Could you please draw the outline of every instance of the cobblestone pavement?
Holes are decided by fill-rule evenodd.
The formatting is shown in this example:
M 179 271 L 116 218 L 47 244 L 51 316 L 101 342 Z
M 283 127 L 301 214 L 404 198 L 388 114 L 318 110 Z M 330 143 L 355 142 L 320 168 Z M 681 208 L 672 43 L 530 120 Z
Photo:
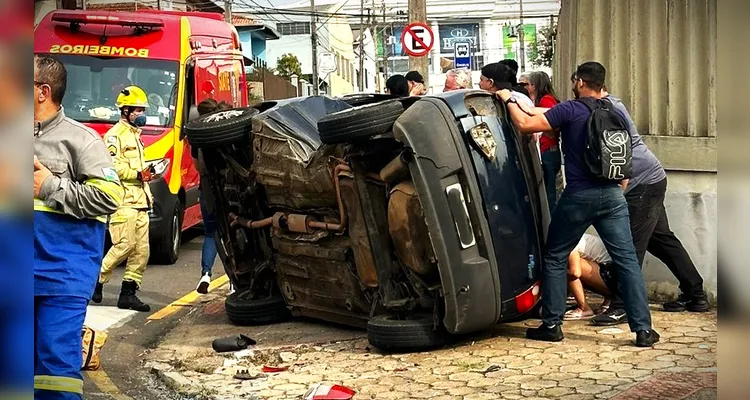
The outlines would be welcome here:
M 560 343 L 533 342 L 522 338 L 526 327 L 538 325 L 537 320 L 501 325 L 479 336 L 461 339 L 451 346 L 427 352 L 388 355 L 371 348 L 361 336 L 327 344 L 288 345 L 265 349 L 257 348 L 241 357 L 231 354 L 220 356 L 207 349 L 172 342 L 164 345 L 147 357 L 155 372 L 179 391 L 214 399 L 299 399 L 311 384 L 322 382 L 342 384 L 357 390 L 356 399 L 432 399 L 441 400 L 557 398 L 564 399 L 683 399 L 701 390 L 716 387 L 716 367 L 717 329 L 715 312 L 702 314 L 657 312 L 654 307 L 654 326 L 662 335 L 662 341 L 650 349 L 637 348 L 632 344 L 633 336 L 624 325 L 612 329 L 591 326 L 586 322 L 565 323 L 566 339 Z M 267 374 L 260 373 L 263 365 L 288 365 L 289 371 Z M 247 372 L 244 380 L 234 378 L 236 372 Z M 237 333 L 247 331 L 236 327 Z

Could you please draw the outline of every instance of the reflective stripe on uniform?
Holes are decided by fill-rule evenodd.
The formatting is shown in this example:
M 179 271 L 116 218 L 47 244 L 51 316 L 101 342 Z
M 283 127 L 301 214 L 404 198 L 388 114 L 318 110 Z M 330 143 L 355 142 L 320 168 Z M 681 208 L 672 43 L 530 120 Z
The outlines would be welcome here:
M 34 201 L 34 211 L 46 212 L 58 214 L 63 215 L 68 215 L 64 213 L 49 206 L 45 204 L 43 200 L 35 198 Z M 99 216 L 91 218 L 106 224 L 107 222 L 107 216 Z M 75 217 L 70 217 L 73 218 Z
M 34 375 L 34 390 L 43 390 L 61 392 L 67 392 L 79 394 L 83 394 L 83 387 L 84 385 L 83 380 L 74 378 L 43 375 Z
M 109 196 L 118 203 L 118 205 L 122 203 L 124 193 L 122 189 L 118 183 L 112 182 L 102 179 L 97 178 L 93 178 L 85 181 L 84 183 L 100 190 Z

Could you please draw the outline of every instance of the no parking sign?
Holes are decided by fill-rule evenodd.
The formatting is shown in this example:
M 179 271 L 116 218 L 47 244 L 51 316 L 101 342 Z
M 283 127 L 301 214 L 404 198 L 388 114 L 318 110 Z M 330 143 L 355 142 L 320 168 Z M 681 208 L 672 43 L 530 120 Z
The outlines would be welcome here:
M 401 42 L 404 49 L 407 54 L 414 57 L 419 57 L 427 55 L 433 47 L 434 41 L 434 35 L 431 29 L 427 24 L 420 22 L 416 22 L 408 25 L 404 28 L 401 37 Z

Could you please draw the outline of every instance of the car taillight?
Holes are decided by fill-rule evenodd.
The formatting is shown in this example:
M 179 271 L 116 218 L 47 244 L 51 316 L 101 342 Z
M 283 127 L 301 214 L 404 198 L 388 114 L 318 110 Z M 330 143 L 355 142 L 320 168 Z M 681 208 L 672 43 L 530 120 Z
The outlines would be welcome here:
M 535 282 L 530 288 L 516 297 L 516 304 L 517 310 L 519 314 L 524 314 L 531 310 L 535 306 L 539 300 L 540 296 L 540 282 Z

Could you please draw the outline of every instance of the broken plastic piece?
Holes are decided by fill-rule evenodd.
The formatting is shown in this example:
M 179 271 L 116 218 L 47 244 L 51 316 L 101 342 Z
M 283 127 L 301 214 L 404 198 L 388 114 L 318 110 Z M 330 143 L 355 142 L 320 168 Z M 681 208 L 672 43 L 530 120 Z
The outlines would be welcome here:
M 251 345 L 255 345 L 257 342 L 253 339 L 241 334 L 223 338 L 216 339 L 212 342 L 212 346 L 215 351 L 220 353 L 224 352 L 228 352 L 241 350 L 245 349 Z
M 289 369 L 289 366 L 280 366 L 276 367 L 270 366 L 263 366 L 262 368 L 262 372 L 267 373 L 276 373 L 286 371 Z
M 312 386 L 303 397 L 303 400 L 351 400 L 356 392 L 352 389 L 341 385 L 331 385 L 319 383 Z
M 238 373 L 233 376 L 234 379 L 243 380 L 252 380 L 261 378 L 265 377 L 265 375 L 261 373 L 256 373 L 252 374 L 247 372 L 245 373 Z

